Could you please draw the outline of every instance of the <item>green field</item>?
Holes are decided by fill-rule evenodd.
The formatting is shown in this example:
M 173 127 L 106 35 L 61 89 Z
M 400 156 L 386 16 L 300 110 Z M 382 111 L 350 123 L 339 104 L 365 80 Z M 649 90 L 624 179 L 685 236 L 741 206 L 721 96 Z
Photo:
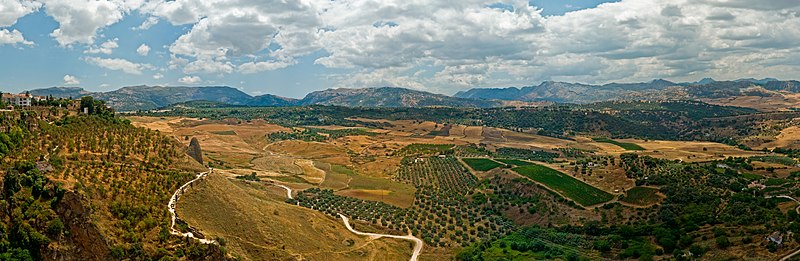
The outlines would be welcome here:
M 513 159 L 495 159 L 495 160 L 506 164 L 518 166 L 523 166 L 532 165 L 533 163 L 525 161 Z
M 606 138 L 593 138 L 593 141 L 613 144 L 627 150 L 646 150 L 646 149 L 636 144 L 632 143 L 621 142 L 614 140 Z
M 753 156 L 748 158 L 753 161 L 758 161 L 770 163 L 775 163 L 787 166 L 793 166 L 797 163 L 796 162 L 795 160 L 789 157 L 785 156 Z
M 550 168 L 535 164 L 513 168 L 513 170 L 522 175 L 537 181 L 584 206 L 590 206 L 606 202 L 613 199 L 613 195 L 578 180 L 560 172 Z
M 785 184 L 789 182 L 789 180 L 777 178 L 768 178 L 764 183 L 764 185 L 769 186 L 779 186 Z
M 621 199 L 621 201 L 632 204 L 645 206 L 654 204 L 660 201 L 661 197 L 657 193 L 658 189 L 646 187 L 634 187 L 627 191 L 625 197 Z
M 462 160 L 471 168 L 474 170 L 479 171 L 487 171 L 501 166 L 503 165 L 490 159 L 482 158 L 463 158 Z
M 750 181 L 759 180 L 764 178 L 763 176 L 751 173 L 746 172 L 742 172 L 741 175 L 746 179 Z

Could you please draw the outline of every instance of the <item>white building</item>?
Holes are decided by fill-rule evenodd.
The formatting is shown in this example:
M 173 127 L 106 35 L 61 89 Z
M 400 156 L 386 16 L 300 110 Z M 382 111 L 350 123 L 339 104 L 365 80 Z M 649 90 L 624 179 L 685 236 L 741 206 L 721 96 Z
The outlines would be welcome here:
M 9 105 L 21 107 L 29 107 L 33 104 L 32 103 L 33 96 L 29 94 L 16 94 L 4 93 L 3 92 L 2 97 L 3 102 Z

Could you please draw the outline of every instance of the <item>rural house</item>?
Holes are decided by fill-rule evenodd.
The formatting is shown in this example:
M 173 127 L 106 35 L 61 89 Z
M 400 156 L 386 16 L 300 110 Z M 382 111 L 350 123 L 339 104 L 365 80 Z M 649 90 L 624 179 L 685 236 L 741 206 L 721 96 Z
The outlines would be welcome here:
M 769 240 L 769 241 L 778 245 L 781 245 L 783 241 L 783 237 L 781 233 L 779 231 L 775 231 L 766 238 Z

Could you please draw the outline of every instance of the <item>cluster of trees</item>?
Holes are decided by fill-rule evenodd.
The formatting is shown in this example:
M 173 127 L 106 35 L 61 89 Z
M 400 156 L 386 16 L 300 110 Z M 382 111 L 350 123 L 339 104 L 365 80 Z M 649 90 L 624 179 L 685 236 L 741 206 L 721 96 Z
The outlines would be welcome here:
M 104 101 L 100 100 L 93 99 L 93 97 L 89 96 L 83 96 L 80 101 L 80 112 L 88 112 L 89 115 L 114 116 L 114 111 L 106 105 Z
M 492 152 L 488 150 L 484 147 L 477 145 L 470 144 L 468 145 L 459 145 L 455 147 L 453 155 L 457 157 L 481 157 L 492 154 Z
M 455 157 L 449 157 L 442 158 L 437 157 L 425 158 L 406 157 L 401 162 L 401 167 L 393 178 L 400 182 L 413 185 L 416 187 L 429 187 L 441 190 L 447 194 L 452 194 L 463 195 L 471 191 L 477 183 L 477 178 L 468 171 Z
M 422 188 L 417 191 L 414 204 L 408 209 L 399 208 L 382 202 L 370 201 L 335 195 L 332 190 L 314 188 L 301 191 L 294 200 L 287 200 L 290 203 L 317 210 L 337 218 L 337 213 L 342 213 L 355 220 L 360 220 L 403 234 L 410 232 L 424 240 L 429 245 L 434 247 L 457 246 L 466 246 L 479 240 L 492 240 L 500 237 L 513 229 L 513 223 L 489 209 L 469 201 L 463 196 L 444 195 L 429 188 Z
M 23 129 L 18 126 L 13 126 L 15 127 L 10 127 L 10 131 L 7 133 L 0 133 L 0 160 L 4 157 L 21 145 L 24 137 Z
M 56 240 L 66 233 L 64 223 L 59 215 L 55 211 L 65 192 L 60 184 L 53 182 L 41 174 L 32 161 L 15 161 L 13 165 L 3 178 L 3 187 L 0 196 L 0 209 L 0 220 L 0 260 L 41 260 L 42 258 L 40 250 L 48 245 L 51 241 Z
M 521 159 L 545 162 L 553 162 L 555 158 L 561 156 L 557 153 L 549 152 L 541 150 L 535 150 L 503 147 L 496 150 L 495 157 L 512 158 L 517 159 Z
M 47 97 L 47 98 L 43 100 L 34 101 L 33 100 L 32 105 L 36 106 L 57 107 L 62 108 L 66 108 L 72 105 L 73 104 L 73 100 L 70 96 L 70 98 L 56 98 L 51 95 Z
M 373 136 L 377 134 L 361 128 L 352 128 L 332 130 L 316 128 L 303 128 L 301 129 L 295 129 L 291 132 L 277 132 L 269 134 L 268 138 L 272 141 L 291 140 L 299 140 L 311 142 L 312 141 L 321 142 L 346 136 Z

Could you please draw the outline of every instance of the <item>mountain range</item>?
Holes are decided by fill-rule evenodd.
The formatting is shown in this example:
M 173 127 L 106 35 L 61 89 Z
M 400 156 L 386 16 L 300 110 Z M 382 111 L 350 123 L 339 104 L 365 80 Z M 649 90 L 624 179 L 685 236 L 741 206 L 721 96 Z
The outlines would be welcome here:
M 743 79 L 732 81 L 716 81 L 708 77 L 700 81 L 688 83 L 676 83 L 660 79 L 642 83 L 613 83 L 601 85 L 591 85 L 576 83 L 546 81 L 537 86 L 498 88 L 476 88 L 456 93 L 454 97 L 490 100 L 538 101 L 542 100 L 561 103 L 576 103 L 580 104 L 607 101 L 684 99 L 693 100 L 711 99 L 753 95 L 759 96 L 768 95 L 780 95 L 780 93 L 797 93 L 800 89 L 800 81 L 782 81 L 770 78 L 762 79 Z
M 56 87 L 32 90 L 31 94 L 40 96 L 69 97 L 77 98 L 85 96 L 91 96 L 104 100 L 111 106 L 120 111 L 148 110 L 191 101 L 208 101 L 233 105 L 256 106 L 293 106 L 316 105 L 402 107 L 428 107 L 432 106 L 455 107 L 490 107 L 545 104 L 550 103 L 565 103 L 582 104 L 607 101 L 648 100 L 697 100 L 710 101 L 732 97 L 750 96 L 783 98 L 783 95 L 800 93 L 800 81 L 782 81 L 770 78 L 762 79 L 743 79 L 731 81 L 718 81 L 708 78 L 695 82 L 677 83 L 659 79 L 648 82 L 636 83 L 613 83 L 601 85 L 547 81 L 536 86 L 497 88 L 476 88 L 459 92 L 451 96 L 397 87 L 381 87 L 354 89 L 345 88 L 331 89 L 309 93 L 302 100 L 271 95 L 252 96 L 235 88 L 224 86 L 193 87 L 131 86 L 108 92 L 90 92 L 78 87 Z
M 309 93 L 304 99 L 297 99 L 282 97 L 269 94 L 257 96 L 252 96 L 232 87 L 222 86 L 194 87 L 131 86 L 108 92 L 90 92 L 78 87 L 54 87 L 42 89 L 31 90 L 30 94 L 38 96 L 49 96 L 65 98 L 71 97 L 76 99 L 85 96 L 89 96 L 106 101 L 108 105 L 120 111 L 150 110 L 164 107 L 174 104 L 192 101 L 208 101 L 233 105 L 260 106 L 293 106 L 314 105 L 363 106 L 402 107 L 418 107 L 435 106 L 458 107 L 496 107 L 510 104 L 506 101 L 469 99 L 454 97 L 426 92 L 394 87 L 385 87 L 354 89 L 331 89 Z

